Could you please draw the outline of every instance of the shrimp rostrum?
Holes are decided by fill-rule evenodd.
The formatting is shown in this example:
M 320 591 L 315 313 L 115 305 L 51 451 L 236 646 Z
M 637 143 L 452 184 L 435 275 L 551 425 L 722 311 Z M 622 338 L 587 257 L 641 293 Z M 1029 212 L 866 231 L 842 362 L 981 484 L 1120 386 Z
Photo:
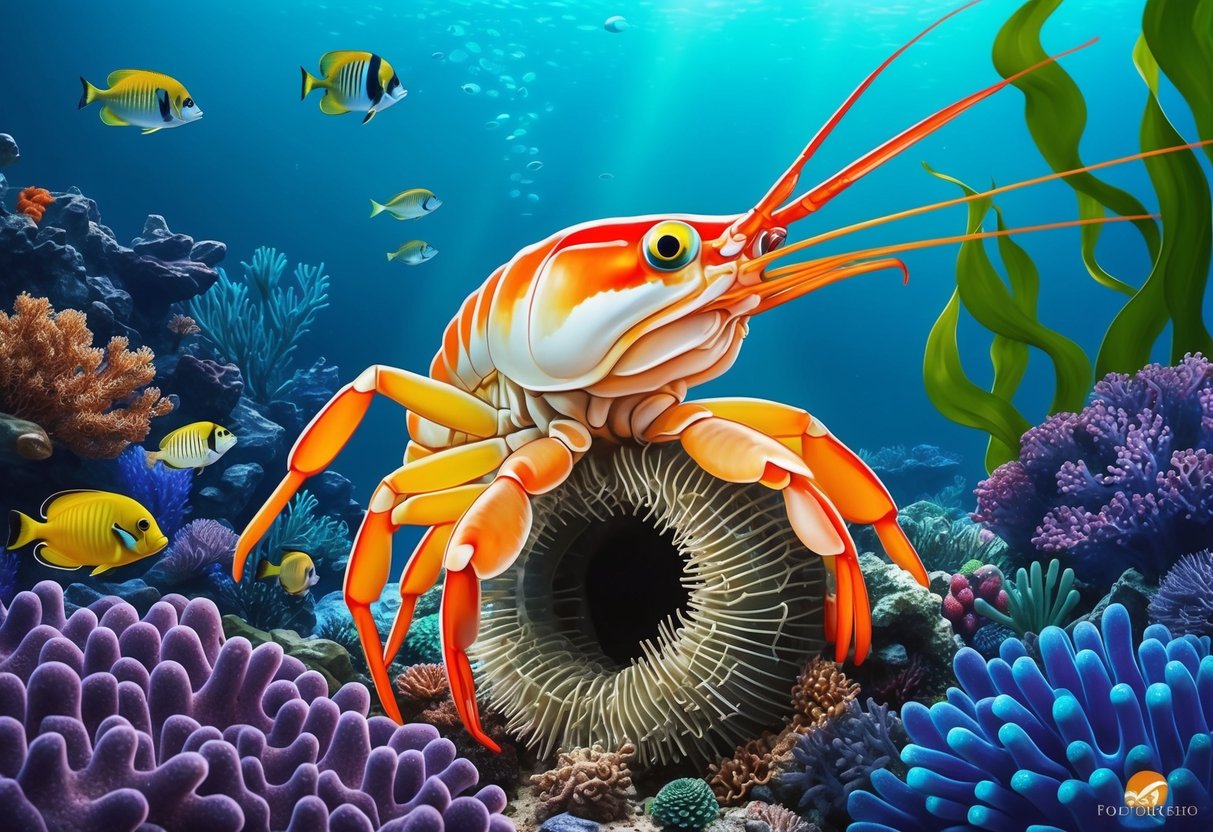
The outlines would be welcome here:
M 408 633 L 416 600 L 445 574 L 440 615 L 442 650 L 455 705 L 466 727 L 482 744 L 497 748 L 481 728 L 468 654 L 479 627 L 480 583 L 509 569 L 529 537 L 532 497 L 557 488 L 594 445 L 677 442 L 708 473 L 730 483 L 760 483 L 782 494 L 790 524 L 806 548 L 822 558 L 832 578 L 824 628 L 837 660 L 863 661 L 872 642 L 867 592 L 847 523 L 872 525 L 891 560 L 926 585 L 925 568 L 897 521 L 897 507 L 873 471 L 809 412 L 790 405 L 748 398 L 691 399 L 690 389 L 729 370 L 743 345 L 750 318 L 845 278 L 893 268 L 907 274 L 902 252 L 1012 232 L 981 232 L 814 256 L 813 247 L 857 230 L 1074 173 L 1070 171 L 881 217 L 786 244 L 789 226 L 821 209 L 849 185 L 1020 76 L 1012 76 L 974 93 L 918 122 L 817 185 L 796 194 L 803 170 L 824 140 L 879 74 L 941 19 L 903 46 L 865 78 L 752 210 L 729 216 L 663 215 L 598 220 L 572 226 L 520 251 L 467 298 L 448 327 L 427 375 L 374 364 L 339 391 L 303 431 L 289 456 L 288 473 L 240 537 L 233 569 L 238 580 L 250 552 L 305 480 L 328 466 L 352 435 L 377 394 L 407 409 L 409 437 L 404 463 L 376 486 L 350 555 L 343 589 L 384 710 L 400 721 L 387 670 Z M 370 611 L 389 579 L 392 534 L 404 523 L 428 527 L 399 579 L 402 604 L 385 643 Z M 785 265 L 783 258 L 802 251 L 808 258 Z M 1080 224 L 1073 221 L 1015 231 Z

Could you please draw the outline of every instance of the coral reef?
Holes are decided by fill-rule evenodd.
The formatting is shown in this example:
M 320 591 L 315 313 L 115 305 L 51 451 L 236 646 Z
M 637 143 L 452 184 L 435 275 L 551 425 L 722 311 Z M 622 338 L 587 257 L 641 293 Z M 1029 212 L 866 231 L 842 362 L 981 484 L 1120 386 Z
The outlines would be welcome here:
M 285 285 L 283 278 L 287 263 L 286 256 L 271 248 L 259 247 L 250 263 L 241 263 L 244 273 L 243 281 L 232 280 L 221 268 L 218 281 L 210 291 L 190 301 L 189 308 L 192 317 L 223 358 L 241 367 L 248 395 L 266 405 L 284 392 L 290 378 L 291 362 L 302 338 L 314 323 L 318 312 L 328 306 L 329 278 L 322 265 L 315 267 L 298 264 L 294 272 L 294 285 Z
M 0 604 L 6 604 L 10 602 L 17 592 L 21 558 L 20 554 L 5 549 L 0 551 Z
M 1195 807 L 1199 817 L 1213 810 L 1212 737 L 1203 694 L 1213 670 L 1209 638 L 1173 637 L 1163 626 L 1150 626 L 1136 647 L 1126 609 L 1112 604 L 1105 613 L 1100 628 L 1085 622 L 1076 625 L 1072 636 L 1055 626 L 1044 629 L 1037 642 L 1041 663 L 1032 660 L 1020 639 L 1005 640 L 999 658 L 986 661 L 968 647 L 957 654 L 954 668 L 961 688 L 950 691 L 948 699 L 929 708 L 908 704 L 901 715 L 911 741 L 900 754 L 909 771 L 904 781 L 888 770 L 872 774 L 873 792 L 855 791 L 847 807 L 861 830 L 907 832 L 953 829 L 966 823 L 981 828 L 1120 829 L 1137 828 L 1135 817 L 1099 816 L 1097 805 L 1124 805 L 1125 786 L 1131 776 L 1145 769 L 1165 773 L 1173 805 Z
M 59 586 L 44 581 L 0 613 L 0 806 L 14 826 L 31 830 L 132 832 L 141 828 L 229 830 L 430 829 L 457 832 L 507 832 L 513 825 L 499 814 L 507 800 L 502 790 L 490 786 L 466 797 L 478 781 L 474 765 L 456 757 L 454 747 L 426 725 L 397 726 L 382 717 L 366 718 L 370 694 L 361 685 L 347 685 L 330 700 L 324 679 L 270 644 L 253 649 L 245 639 L 224 640 L 217 612 L 211 602 L 168 595 L 142 619 L 122 600 L 110 597 L 65 619 Z
M 797 679 L 792 691 L 793 713 L 788 725 L 794 732 L 803 733 L 844 712 L 850 702 L 858 695 L 859 685 L 851 680 L 843 671 L 839 665 L 818 656 L 811 660 Z
M 874 453 L 860 448 L 859 455 L 880 478 L 899 505 L 907 505 L 916 501 L 930 498 L 951 486 L 960 468 L 961 460 L 959 456 L 933 445 L 921 444 L 907 448 L 900 445 L 881 448 Z
M 238 537 L 235 532 L 215 520 L 200 519 L 188 523 L 175 535 L 167 552 L 160 558 L 147 577 L 155 576 L 154 583 L 173 586 L 202 576 L 217 566 L 230 567 Z
M 854 791 L 869 787 L 873 773 L 897 763 L 900 750 L 906 742 L 906 735 L 900 719 L 889 708 L 869 699 L 864 707 L 857 701 L 850 702 L 845 712 L 800 737 L 793 751 L 793 760 L 777 779 L 777 790 L 789 796 L 790 802 L 802 811 L 812 809 L 823 822 L 838 823 L 845 815 L 848 796 Z
M 228 638 L 245 638 L 255 647 L 262 644 L 273 643 L 279 645 L 285 654 L 299 660 L 306 668 L 320 673 L 328 684 L 330 695 L 334 695 L 343 685 L 354 682 L 361 683 L 366 681 L 365 676 L 356 670 L 345 647 L 337 643 L 317 638 L 304 638 L 293 630 L 275 629 L 267 632 L 254 627 L 234 616 L 226 615 L 222 620 L 224 634 Z
M 20 192 L 16 204 L 16 211 L 27 216 L 35 223 L 41 223 L 43 219 L 47 206 L 53 204 L 54 198 L 47 189 L 36 187 L 27 187 Z
M 1207 549 L 1200 552 L 1181 557 L 1164 577 L 1148 607 L 1150 621 L 1167 627 L 1173 635 L 1213 636 L 1213 554 Z
M 636 744 L 638 766 L 684 758 L 708 761 L 782 723 L 789 715 L 787 692 L 804 664 L 822 645 L 823 568 L 820 559 L 805 554 L 788 524 L 781 499 L 767 488 L 724 484 L 706 473 L 677 446 L 621 447 L 608 455 L 586 457 L 563 486 L 533 500 L 534 523 L 530 539 L 512 569 L 483 583 L 482 629 L 470 652 L 490 703 L 508 718 L 510 729 L 545 756 L 557 747 L 616 746 L 631 738 Z
M 0 457 L 15 458 L 38 461 L 49 458 L 54 450 L 50 438 L 42 427 L 32 422 L 4 413 L 0 413 Z
M 450 690 L 445 668 L 442 664 L 430 663 L 410 666 L 394 679 L 394 688 L 401 706 L 401 714 L 407 720 L 413 719 L 428 708 L 448 698 Z
M 738 747 L 731 756 L 722 759 L 709 767 L 708 785 L 721 805 L 735 804 L 746 798 L 755 787 L 766 785 L 770 783 L 782 758 L 789 753 L 796 734 L 786 731 L 778 735 L 767 732 L 761 737 Z
M 628 799 L 633 790 L 630 766 L 636 755 L 636 745 L 626 743 L 613 752 L 607 751 L 600 745 L 560 753 L 553 769 L 531 777 L 530 781 L 540 800 L 543 814 L 551 816 L 565 811 L 575 816 L 602 822 L 607 822 L 625 817 L 629 811 Z
M 156 519 L 162 531 L 171 538 L 183 527 L 187 511 L 194 472 L 190 470 L 174 470 L 159 462 L 153 465 L 148 464 L 146 451 L 140 445 L 130 445 L 115 459 L 115 471 L 120 491 L 146 507 Z
M 979 565 L 974 570 L 969 563 L 970 571 L 964 569 L 950 578 L 948 593 L 942 600 L 942 613 L 952 624 L 955 631 L 969 642 L 981 626 L 986 623 L 978 614 L 976 603 L 979 599 L 1001 613 L 1008 609 L 1009 597 L 1003 586 L 1003 576 L 998 567 L 991 565 Z
M 907 703 L 913 701 L 921 701 L 934 693 L 927 661 L 920 655 L 910 656 L 909 663 L 902 667 L 894 669 L 888 675 L 873 682 L 871 686 L 871 698 L 878 703 L 898 711 Z
M 747 805 L 745 812 L 745 819 L 747 832 L 819 832 L 818 828 L 787 808 L 776 804 L 770 804 L 760 801 L 754 801 Z M 759 826 L 755 828 L 758 823 L 765 824 L 765 829 Z
M 1089 404 L 1079 413 L 1059 413 L 1023 434 L 1019 459 L 1002 465 L 977 487 L 978 506 L 974 516 L 1018 550 L 1063 555 L 1081 578 L 1107 585 L 1129 566 L 1138 569 L 1148 580 L 1157 580 L 1181 555 L 1203 548 L 1213 534 L 1213 371 L 1204 356 L 1189 355 L 1175 367 L 1150 365 L 1131 376 L 1111 373 L 1097 383 Z
M 253 571 L 260 558 L 268 556 L 276 560 L 281 552 L 287 550 L 306 551 L 312 558 L 318 572 L 343 572 L 351 546 L 349 528 L 345 522 L 319 513 L 319 499 L 306 488 L 297 493 L 288 505 L 286 512 L 275 521 L 255 551 L 255 559 L 248 564 Z
M 1017 635 L 1014 630 L 997 623 L 989 622 L 978 629 L 972 640 L 971 646 L 987 659 L 998 657 L 1001 644 L 1009 638 L 1013 638 Z
M 681 778 L 670 782 L 660 789 L 651 804 L 650 814 L 663 828 L 672 832 L 700 832 L 719 815 L 719 806 L 711 789 L 703 780 L 695 778 Z
M 1007 544 L 991 531 L 967 518 L 958 518 L 947 508 L 928 501 L 920 501 L 906 506 L 899 511 L 898 521 L 915 547 L 928 571 L 943 571 L 953 574 L 961 571 L 964 564 L 972 560 L 1006 569 L 1010 562 Z M 867 548 L 876 551 L 875 535 L 871 534 L 866 540 Z
M 210 595 L 224 615 L 234 615 L 258 629 L 267 631 L 277 629 L 292 630 L 302 635 L 310 634 L 314 629 L 316 621 L 311 593 L 300 596 L 292 596 L 285 593 L 276 581 L 257 581 L 253 573 L 246 573 L 240 582 L 233 581 L 227 570 L 208 574 L 211 587 Z
M 1043 576 L 1040 561 L 1033 562 L 1029 570 L 1019 568 L 1015 581 L 1006 585 L 1006 606 L 1004 610 L 988 602 L 985 597 L 977 597 L 973 605 L 981 615 L 1014 630 L 1020 635 L 1029 632 L 1039 633 L 1047 626 L 1064 626 L 1080 599 L 1078 591 L 1073 589 L 1074 573 L 1068 567 L 1059 575 L 1060 562 L 1053 558 Z
M 0 311 L 0 410 L 41 425 L 54 442 L 63 445 L 82 457 L 114 458 L 130 443 L 144 440 L 150 429 L 150 419 L 169 413 L 173 404 L 161 398 L 158 388 L 144 388 L 154 378 L 153 353 L 145 347 L 128 352 L 126 338 L 114 337 L 105 349 L 93 348 L 93 336 L 82 313 L 68 309 L 55 314 L 48 300 L 23 293 L 15 300 L 13 315 Z
M 169 319 L 166 325 L 167 330 L 175 336 L 173 345 L 174 351 L 180 348 L 181 340 L 186 337 L 192 335 L 201 334 L 201 330 L 197 323 L 192 317 L 178 313 L 174 313 Z

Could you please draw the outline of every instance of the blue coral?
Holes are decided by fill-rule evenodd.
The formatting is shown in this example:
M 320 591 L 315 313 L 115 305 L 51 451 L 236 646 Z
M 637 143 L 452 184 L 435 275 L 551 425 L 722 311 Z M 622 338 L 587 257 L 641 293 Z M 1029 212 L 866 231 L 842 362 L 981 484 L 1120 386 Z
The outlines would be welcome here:
M 1172 633 L 1213 636 L 1213 552 L 1207 549 L 1198 553 L 1182 557 L 1163 579 L 1149 606 L 1150 621 L 1166 626 Z
M 1000 658 L 987 661 L 969 647 L 958 652 L 953 665 L 962 689 L 951 688 L 946 701 L 928 708 L 909 703 L 901 715 L 912 743 L 902 750 L 902 761 L 910 767 L 904 781 L 884 769 L 872 774 L 873 791 L 855 791 L 848 800 L 852 832 L 924 832 L 975 827 L 990 830 L 1098 830 L 1140 828 L 1142 818 L 1101 815 L 1098 806 L 1123 807 L 1126 781 L 1139 771 L 1158 771 L 1167 777 L 1171 806 L 1196 807 L 1195 828 L 1204 828 L 1213 806 L 1213 663 L 1209 638 L 1175 637 L 1163 626 L 1151 625 L 1136 649 L 1128 612 L 1120 605 L 1110 605 L 1099 628 L 1086 621 L 1075 626 L 1072 637 L 1057 627 L 1046 628 L 1037 641 L 1043 667 L 1030 658 L 1022 641 L 1010 638 L 1002 644 Z
M 172 469 L 159 462 L 152 466 L 147 465 L 147 455 L 143 447 L 131 445 L 114 460 L 119 489 L 126 495 L 137 501 L 149 510 L 166 536 L 171 538 L 184 526 L 194 475 L 194 471 Z
M 1148 580 L 1158 579 L 1181 555 L 1204 547 L 1213 535 L 1213 366 L 1200 354 L 1188 356 L 1175 367 L 1151 365 L 1131 376 L 1112 373 L 1096 384 L 1090 404 L 1079 413 L 1059 413 L 1023 435 L 1019 459 L 1002 465 L 977 487 L 978 506 L 974 518 L 986 524 L 1018 551 L 1065 554 L 1081 578 L 1109 582 L 1130 566 L 1139 570 Z

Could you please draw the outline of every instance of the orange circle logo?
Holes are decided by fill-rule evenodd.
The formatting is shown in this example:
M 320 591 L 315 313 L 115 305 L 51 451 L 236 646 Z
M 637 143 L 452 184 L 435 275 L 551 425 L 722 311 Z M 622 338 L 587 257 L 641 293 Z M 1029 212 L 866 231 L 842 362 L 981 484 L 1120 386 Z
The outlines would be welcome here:
M 1146 770 L 1133 775 L 1128 782 L 1125 792 L 1125 804 L 1131 808 L 1150 808 L 1162 806 L 1166 803 L 1168 792 L 1168 785 L 1165 777 L 1158 772 Z

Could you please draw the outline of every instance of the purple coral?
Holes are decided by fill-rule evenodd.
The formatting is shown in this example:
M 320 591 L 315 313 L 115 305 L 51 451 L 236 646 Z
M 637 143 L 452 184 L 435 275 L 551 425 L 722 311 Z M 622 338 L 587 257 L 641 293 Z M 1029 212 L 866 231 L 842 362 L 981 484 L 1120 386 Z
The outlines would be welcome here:
M 1198 353 L 1186 357 L 1175 368 L 1152 364 L 1133 375 L 1110 374 L 1097 383 L 1089 405 L 1079 413 L 1059 413 L 1023 435 L 1019 459 L 1001 466 L 977 488 L 978 507 L 975 516 L 1020 552 L 1065 553 L 1079 575 L 1089 580 L 1107 580 L 1134 566 L 1150 580 L 1162 575 L 1181 554 L 1203 548 L 1213 534 L 1213 367 Z
M 999 610 L 1005 612 L 1008 606 L 1008 596 L 1003 587 L 1003 576 L 997 566 L 986 564 L 968 574 L 958 573 L 950 578 L 948 594 L 942 599 L 942 613 L 953 625 L 954 630 L 960 634 L 966 641 L 970 641 L 986 620 L 978 615 L 974 606 L 978 597 L 985 600 Z
M 1199 636 L 1213 636 L 1213 553 L 1207 550 L 1181 558 L 1162 580 L 1158 590 L 1149 603 L 1149 615 L 1151 622 L 1164 625 L 1174 634 L 1189 634 Z
M 365 687 L 350 683 L 329 699 L 324 678 L 270 643 L 253 649 L 244 638 L 224 641 L 218 611 L 210 600 L 167 595 L 140 620 L 131 605 L 110 596 L 65 618 L 62 591 L 56 583 L 46 582 L 18 595 L 9 611 L 0 604 L 0 815 L 22 830 L 133 830 L 152 827 L 213 832 L 244 830 L 384 830 L 390 832 L 511 832 L 513 825 L 501 815 L 506 794 L 494 785 L 461 797 L 477 783 L 477 770 L 429 725 L 398 726 L 383 717 L 366 718 L 370 697 Z
M 215 564 L 230 565 L 233 557 L 238 537 L 232 530 L 212 519 L 199 519 L 189 523 L 176 534 L 169 550 L 157 563 L 157 569 L 163 571 L 170 579 L 179 582 L 202 574 Z

